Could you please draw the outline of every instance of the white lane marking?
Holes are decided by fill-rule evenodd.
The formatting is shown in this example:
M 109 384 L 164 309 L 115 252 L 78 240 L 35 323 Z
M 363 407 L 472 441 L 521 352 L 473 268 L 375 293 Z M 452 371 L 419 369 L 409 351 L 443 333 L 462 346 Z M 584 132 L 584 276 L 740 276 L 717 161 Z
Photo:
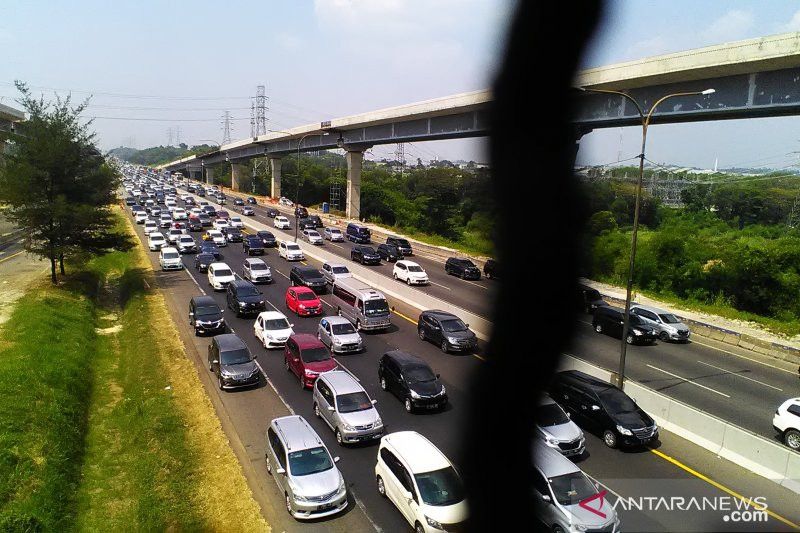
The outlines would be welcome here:
M 334 359 L 340 367 L 353 377 L 356 381 L 360 382 L 360 379 L 343 364 L 336 358 L 334 356 L 333 360 Z
M 755 379 L 745 376 L 733 371 L 707 363 L 703 361 L 697 360 L 698 363 L 723 371 L 727 374 L 731 375 L 754 382 L 781 392 L 784 390 Z
M 335 246 L 344 250 L 347 249 L 343 246 L 335 243 L 333 242 L 328 243 L 331 244 L 333 246 Z
M 597 479 L 590 475 L 585 472 L 583 473 L 591 480 L 598 484 L 604 488 L 613 495 L 617 497 L 619 501 L 620 500 L 624 500 L 624 498 L 618 493 Z
M 692 380 L 670 372 L 654 366 L 647 364 L 646 366 L 650 368 L 661 372 L 681 380 L 685 382 L 696 386 L 717 394 L 725 397 L 730 398 L 728 394 L 723 393 L 714 389 L 695 382 Z
M 481 288 L 485 290 L 488 290 L 488 287 L 485 286 L 474 282 L 469 280 L 460 280 L 462 281 Z
M 429 284 L 435 285 L 443 288 L 449 291 L 453 290 L 452 289 L 448 287 L 443 285 L 429 280 Z
M 797 375 L 797 372 L 772 365 L 766 362 L 762 361 L 752 358 L 708 344 L 692 339 L 692 343 L 701 345 L 724 353 L 766 366 L 770 368 L 788 373 L 793 375 Z

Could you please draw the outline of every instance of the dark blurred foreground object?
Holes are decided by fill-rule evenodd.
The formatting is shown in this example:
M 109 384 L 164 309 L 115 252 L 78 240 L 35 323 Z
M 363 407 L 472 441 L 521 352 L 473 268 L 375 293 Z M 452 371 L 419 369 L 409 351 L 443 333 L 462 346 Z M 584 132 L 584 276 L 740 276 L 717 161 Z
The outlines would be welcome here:
M 559 356 L 569 338 L 575 319 L 574 299 L 567 297 L 577 290 L 578 237 L 584 221 L 572 172 L 577 137 L 571 123 L 573 104 L 572 82 L 581 56 L 600 15 L 602 3 L 598 0 L 575 3 L 538 2 L 520 1 L 510 31 L 505 58 L 493 88 L 494 103 L 490 112 L 491 129 L 490 152 L 499 226 L 496 258 L 504 270 L 492 317 L 494 328 L 488 351 L 489 362 L 477 369 L 473 379 L 469 417 L 462 426 L 465 446 L 462 457 L 470 507 L 469 532 L 545 530 L 531 512 L 531 439 L 533 434 L 532 389 L 543 390 L 552 375 Z M 513 234 L 509 230 L 522 227 L 536 228 L 526 250 L 538 250 L 540 259 L 532 262 L 511 255 Z M 548 303 L 521 314 L 515 305 L 519 289 L 514 280 L 531 280 L 537 300 Z M 536 346 L 519 340 L 532 324 L 548 324 L 547 335 L 538 336 Z M 536 162 L 537 173 L 520 173 L 521 158 Z M 501 206 L 519 206 L 523 201 L 530 209 L 508 209 Z M 501 399 L 506 408 L 499 410 L 493 399 Z

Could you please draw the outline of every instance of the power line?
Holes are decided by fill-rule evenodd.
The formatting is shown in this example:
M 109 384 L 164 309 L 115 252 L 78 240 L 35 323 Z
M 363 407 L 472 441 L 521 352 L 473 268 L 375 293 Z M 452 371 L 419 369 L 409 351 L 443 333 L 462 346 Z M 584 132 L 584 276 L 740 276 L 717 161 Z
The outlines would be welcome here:
M 32 85 L 27 86 L 32 89 L 67 92 L 94 95 L 99 95 L 117 98 L 146 99 L 181 100 L 249 100 L 251 97 L 229 96 L 199 96 L 195 97 L 187 96 L 147 95 L 117 93 L 97 91 L 89 91 L 85 90 L 60 88 Z M 4 82 L 0 81 L 0 85 L 11 86 L 15 86 L 14 82 Z
M 139 121 L 171 122 L 216 122 L 220 120 L 219 118 L 188 119 L 180 118 L 153 118 L 131 117 L 118 117 L 96 116 L 85 116 L 82 118 L 105 120 Z M 232 117 L 229 119 L 231 122 L 245 120 L 250 120 L 247 118 L 234 118 Z

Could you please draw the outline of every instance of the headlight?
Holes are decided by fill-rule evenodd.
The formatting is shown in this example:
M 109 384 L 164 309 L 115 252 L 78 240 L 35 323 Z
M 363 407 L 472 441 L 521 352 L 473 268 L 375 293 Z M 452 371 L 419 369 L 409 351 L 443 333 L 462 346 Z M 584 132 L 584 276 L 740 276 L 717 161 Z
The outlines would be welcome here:
M 588 526 L 583 524 L 577 523 L 573 523 L 572 525 L 571 523 L 572 528 L 576 531 L 586 531 L 588 528 Z
M 355 428 L 352 426 L 346 423 L 342 423 L 342 426 L 345 431 L 354 431 Z
M 382 420 L 379 415 L 375 420 L 374 427 L 379 427 L 383 426 L 383 424 Z
M 632 331 L 634 335 L 638 336 L 642 335 L 642 332 L 639 330 L 634 329 L 633 331 Z
M 223 368 L 220 372 L 223 377 L 231 377 L 233 374 L 228 371 L 224 369 Z
M 300 501 L 305 502 L 309 501 L 309 499 L 295 492 L 293 492 L 295 501 Z
M 336 345 L 341 345 L 342 343 L 342 341 L 338 338 L 334 337 L 333 339 L 333 343 Z
M 617 425 L 616 428 L 619 433 L 623 435 L 630 436 L 632 436 L 632 431 L 620 425 Z
M 305 369 L 304 374 L 308 377 L 313 377 L 317 375 L 317 373 L 316 372 L 309 369 Z
M 260 300 L 258 303 L 259 305 L 263 305 L 265 303 L 264 300 Z
M 440 394 L 442 394 L 442 395 L 446 393 L 446 388 L 443 384 L 441 388 Z
M 457 339 L 453 337 L 449 337 L 448 336 L 447 341 L 452 344 L 456 344 L 457 343 Z
M 412 398 L 417 399 L 421 398 L 421 397 L 418 393 L 413 390 L 411 390 L 410 393 Z
M 299 304 L 299 308 L 301 309 L 305 309 L 307 307 L 303 304 Z
M 545 440 L 547 444 L 553 447 L 558 447 L 559 441 L 551 435 L 547 433 L 544 433 Z
M 345 490 L 346 488 L 345 482 L 343 477 L 340 476 L 340 481 L 338 489 L 340 492 Z
M 436 529 L 443 530 L 441 524 L 437 521 L 427 516 L 425 516 L 426 521 L 428 525 Z

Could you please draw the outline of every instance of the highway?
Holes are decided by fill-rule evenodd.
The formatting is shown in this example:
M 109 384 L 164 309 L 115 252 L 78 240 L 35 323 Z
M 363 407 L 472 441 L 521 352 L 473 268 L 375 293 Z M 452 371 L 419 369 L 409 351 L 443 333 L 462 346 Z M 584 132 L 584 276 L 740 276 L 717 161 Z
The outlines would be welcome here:
M 224 293 L 212 293 L 204 275 L 193 271 L 193 255 L 183 257 L 187 270 L 167 273 L 157 272 L 158 286 L 163 288 L 172 314 L 244 469 L 253 492 L 277 530 L 296 531 L 359 531 L 371 528 L 389 532 L 410 530 L 398 511 L 387 501 L 378 496 L 374 483 L 375 445 L 339 448 L 329 427 L 312 415 L 310 391 L 300 389 L 297 378 L 284 370 L 281 350 L 265 352 L 252 333 L 253 318 L 237 318 L 227 311 L 225 319 L 258 357 L 267 382 L 252 390 L 222 392 L 217 389 L 206 366 L 205 356 L 209 338 L 195 337 L 187 321 L 186 309 L 190 296 L 206 292 L 212 294 L 221 306 L 225 306 Z M 410 429 L 423 433 L 457 464 L 462 443 L 457 429 L 470 420 L 465 408 L 471 376 L 486 363 L 480 353 L 469 355 L 443 354 L 436 346 L 418 339 L 414 322 L 417 312 L 403 302 L 391 301 L 396 307 L 391 331 L 384 333 L 364 334 L 366 349 L 363 353 L 337 357 L 339 364 L 360 379 L 370 396 L 378 401 L 377 407 L 389 432 Z M 292 411 L 306 417 L 334 454 L 341 457 L 339 464 L 354 499 L 349 511 L 340 516 L 310 524 L 301 524 L 289 519 L 282 507 L 282 499 L 273 480 L 268 478 L 263 463 L 264 433 L 270 419 Z M 607 449 L 595 436 L 587 435 L 587 455 L 579 465 L 612 492 L 626 497 L 650 493 L 665 480 L 680 480 L 684 485 L 681 494 L 729 495 L 724 490 L 710 484 L 651 451 L 626 452 Z M 385 351 L 397 348 L 407 350 L 425 359 L 442 376 L 452 403 L 443 412 L 407 414 L 397 399 L 380 389 L 377 379 L 377 358 Z M 709 476 L 728 490 L 749 497 L 768 494 L 770 508 L 777 516 L 794 523 L 800 522 L 795 495 L 736 466 L 715 458 L 703 450 L 665 432 L 658 453 L 684 461 L 691 469 Z M 637 511 L 622 511 L 623 529 L 630 530 L 671 531 L 706 530 L 723 518 L 719 514 L 673 513 L 654 515 Z M 261 286 L 269 306 L 286 313 L 283 301 L 291 265 L 278 257 L 276 249 L 269 249 L 264 259 L 273 269 L 274 284 Z M 244 257 L 240 244 L 231 244 L 223 249 L 224 260 L 239 274 Z M 743 530 L 775 531 L 788 528 L 787 524 L 771 516 L 766 524 L 748 524 Z M 315 332 L 318 318 L 289 317 L 297 332 Z M 157 270 L 157 253 L 148 253 Z M 615 341 L 593 337 L 593 342 Z M 142 227 L 137 225 L 138 235 L 143 238 Z M 451 285 L 463 281 L 453 278 Z M 628 522 L 638 527 L 625 527 Z M 302 248 L 313 246 L 303 242 Z

